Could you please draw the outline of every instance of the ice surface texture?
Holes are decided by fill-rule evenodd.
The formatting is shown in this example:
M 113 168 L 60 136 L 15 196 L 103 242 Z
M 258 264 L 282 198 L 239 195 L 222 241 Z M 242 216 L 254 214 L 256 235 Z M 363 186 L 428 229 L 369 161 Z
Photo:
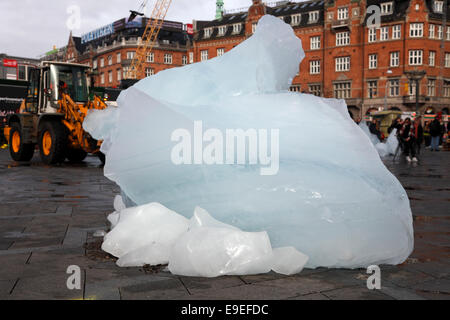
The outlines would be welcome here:
M 119 108 L 95 112 L 88 116 L 84 126 L 97 138 L 106 140 L 101 149 L 106 155 L 105 176 L 118 184 L 127 197 L 125 205 L 158 202 L 189 219 L 195 207 L 199 206 L 212 213 L 216 219 L 246 232 L 267 232 L 273 247 L 293 247 L 310 257 L 306 267 L 366 267 L 372 264 L 399 264 L 407 258 L 413 249 L 412 217 L 407 194 L 397 179 L 387 170 L 369 139 L 351 119 L 343 100 L 328 99 L 287 91 L 304 55 L 300 41 L 289 25 L 271 16 L 265 16 L 259 21 L 256 34 L 223 56 L 207 61 L 165 71 L 141 81 L 121 94 L 118 100 Z M 172 133 L 179 128 L 186 128 L 193 134 L 193 122 L 202 120 L 204 129 L 279 129 L 280 160 L 278 174 L 262 177 L 259 165 L 175 165 L 171 160 L 171 151 L 176 143 L 170 140 Z M 204 233 L 205 240 L 213 235 Z

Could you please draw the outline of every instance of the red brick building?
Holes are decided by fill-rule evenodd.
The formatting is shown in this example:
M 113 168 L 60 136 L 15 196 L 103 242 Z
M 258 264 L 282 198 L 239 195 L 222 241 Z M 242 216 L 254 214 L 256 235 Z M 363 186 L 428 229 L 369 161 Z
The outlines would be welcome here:
M 64 61 L 86 64 L 92 67 L 95 86 L 106 87 L 119 87 L 121 80 L 127 78 L 127 71 L 134 57 L 146 24 L 148 18 L 143 18 L 130 23 L 123 19 L 85 35 L 81 37 L 75 37 L 70 34 Z M 186 28 L 181 22 L 165 21 L 158 37 L 158 41 L 155 46 L 152 53 L 148 55 L 145 68 L 146 77 L 163 70 L 188 64 L 188 49 L 191 45 L 191 39 L 187 33 Z
M 406 72 L 411 71 L 426 71 L 426 76 L 420 81 L 419 104 L 421 113 L 443 111 L 448 114 L 450 105 L 450 23 L 446 22 L 445 10 L 450 19 L 450 7 L 444 8 L 444 1 L 430 0 L 361 0 L 318 0 L 296 3 L 290 2 L 270 7 L 259 0 L 253 0 L 252 6 L 246 11 L 224 13 L 223 18 L 210 21 L 199 21 L 193 24 L 195 31 L 192 55 L 195 62 L 213 58 L 228 51 L 252 35 L 257 22 L 263 14 L 273 14 L 292 26 L 297 36 L 301 39 L 306 56 L 300 66 L 300 73 L 293 81 L 291 90 L 311 93 L 325 97 L 344 98 L 353 116 L 361 116 L 372 110 L 395 109 L 414 112 L 416 104 L 415 87 L 408 79 Z M 380 18 L 379 25 L 373 27 L 376 15 Z

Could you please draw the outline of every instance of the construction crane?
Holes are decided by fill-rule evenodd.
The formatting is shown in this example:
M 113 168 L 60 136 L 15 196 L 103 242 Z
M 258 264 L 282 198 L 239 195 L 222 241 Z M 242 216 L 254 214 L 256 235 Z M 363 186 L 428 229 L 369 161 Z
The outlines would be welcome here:
M 144 77 L 145 65 L 144 63 L 148 54 L 152 51 L 157 41 L 158 37 L 160 31 L 169 8 L 173 0 L 157 0 L 151 15 L 148 20 L 143 34 L 141 43 L 139 43 L 134 59 L 131 62 L 127 75 L 128 79 L 139 79 Z M 137 11 L 131 11 L 130 19 L 134 19 L 138 15 L 142 16 L 143 14 Z M 145 0 L 141 6 L 142 9 L 146 7 L 148 0 Z

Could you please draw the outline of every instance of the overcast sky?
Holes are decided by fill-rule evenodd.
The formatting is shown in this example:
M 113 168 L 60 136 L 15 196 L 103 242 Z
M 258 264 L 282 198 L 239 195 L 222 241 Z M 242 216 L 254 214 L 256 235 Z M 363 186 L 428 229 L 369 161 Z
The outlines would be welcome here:
M 4 53 L 17 56 L 35 58 L 51 50 L 54 45 L 61 47 L 67 44 L 70 31 L 67 25 L 70 15 L 67 11 L 71 6 L 76 5 L 80 10 L 80 28 L 73 30 L 74 35 L 78 36 L 128 16 L 130 9 L 137 10 L 144 0 L 0 0 L 0 53 Z M 166 19 L 188 23 L 194 19 L 200 20 L 215 19 L 215 0 L 173 0 Z M 225 10 L 247 7 L 251 4 L 251 0 L 225 0 Z M 150 0 L 146 15 L 150 15 L 155 0 Z

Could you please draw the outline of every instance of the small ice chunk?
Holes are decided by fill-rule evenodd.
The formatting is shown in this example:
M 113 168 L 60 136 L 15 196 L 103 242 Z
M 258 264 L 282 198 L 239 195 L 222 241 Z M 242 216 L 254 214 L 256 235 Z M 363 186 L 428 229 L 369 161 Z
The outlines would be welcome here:
M 167 264 L 169 259 L 169 253 L 171 249 L 170 245 L 159 243 L 151 243 L 135 250 L 131 251 L 119 258 L 119 260 L 115 263 L 120 267 L 140 267 L 146 265 L 158 265 Z
M 121 259 L 121 264 L 125 265 L 129 265 L 129 261 L 122 257 L 137 249 L 142 249 L 147 246 L 152 246 L 156 245 L 161 246 L 171 247 L 179 237 L 182 234 L 188 230 L 188 219 L 172 211 L 158 203 L 151 203 L 149 204 L 125 209 L 120 212 L 120 218 L 117 224 L 112 231 L 107 234 L 102 245 L 103 250 Z M 150 262 L 153 258 L 151 249 L 144 258 Z M 129 257 L 135 259 L 131 253 Z
M 126 207 L 123 201 L 122 196 L 118 195 L 116 195 L 114 201 L 114 207 L 115 211 L 120 211 L 126 209 Z
M 299 273 L 302 271 L 309 258 L 304 254 L 300 252 L 293 247 L 283 247 L 279 248 L 273 249 L 273 263 L 272 270 L 277 273 L 285 275 L 291 275 Z
M 190 226 L 190 230 L 179 238 L 174 246 L 170 255 L 168 269 L 174 274 L 188 276 L 214 277 L 226 275 L 241 275 L 266 273 L 270 271 L 272 263 L 272 250 L 270 241 L 266 232 L 244 232 L 236 228 L 218 221 L 213 218 L 204 210 L 200 208 L 196 208 L 194 216 L 191 221 Z
M 108 215 L 107 219 L 110 223 L 111 225 L 111 229 L 112 229 L 116 226 L 119 221 L 120 217 L 120 213 L 116 211 Z

